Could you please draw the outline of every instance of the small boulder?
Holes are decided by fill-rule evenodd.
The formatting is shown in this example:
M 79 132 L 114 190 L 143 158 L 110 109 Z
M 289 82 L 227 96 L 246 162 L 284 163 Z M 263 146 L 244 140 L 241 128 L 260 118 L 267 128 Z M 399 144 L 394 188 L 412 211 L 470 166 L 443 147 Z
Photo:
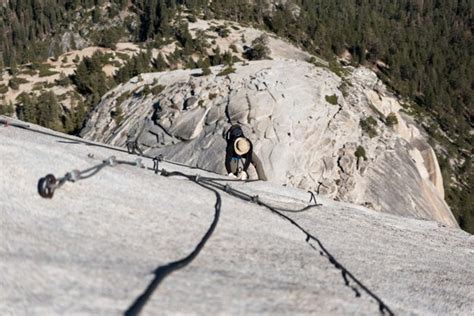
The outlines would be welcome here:
M 194 97 L 191 97 L 187 98 L 184 102 L 183 110 L 189 110 L 195 108 L 198 104 L 198 98 L 193 96 Z
M 170 129 L 169 130 L 170 134 L 180 139 L 186 140 L 190 140 L 196 138 L 200 134 L 203 129 L 203 125 L 207 114 L 210 110 L 200 107 L 198 107 L 186 112 L 181 114 L 178 119 L 174 120 Z

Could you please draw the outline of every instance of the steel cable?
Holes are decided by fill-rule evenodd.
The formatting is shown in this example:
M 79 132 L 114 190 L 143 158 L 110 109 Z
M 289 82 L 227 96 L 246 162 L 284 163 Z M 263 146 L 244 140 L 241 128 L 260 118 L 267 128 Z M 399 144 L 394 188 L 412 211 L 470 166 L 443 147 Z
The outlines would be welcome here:
M 194 169 L 203 169 L 167 160 L 162 157 L 152 157 L 139 153 L 141 157 L 151 159 L 156 162 L 154 168 L 147 168 L 155 171 L 155 173 L 161 172 L 162 176 L 182 176 L 214 192 L 217 198 L 216 205 L 216 216 L 209 230 L 192 253 L 183 259 L 173 263 L 180 267 L 185 266 L 191 262 L 199 253 L 208 239 L 209 239 L 216 226 L 221 205 L 221 198 L 218 192 L 212 188 L 220 189 L 233 196 L 265 207 L 277 215 L 288 221 L 296 227 L 306 235 L 306 240 L 312 248 L 317 249 L 308 241 L 312 240 L 317 243 L 321 250 L 321 254 L 325 256 L 337 269 L 341 270 L 346 285 L 350 286 L 348 278 L 354 282 L 370 296 L 378 302 L 380 312 L 383 314 L 395 315 L 388 306 L 376 295 L 370 290 L 331 255 L 318 238 L 315 237 L 291 218 L 281 212 L 298 212 L 305 211 L 317 205 L 311 205 L 299 210 L 290 210 L 277 208 L 261 201 L 257 196 L 252 196 L 246 193 L 232 188 L 228 185 L 224 185 L 219 182 L 252 182 L 255 180 L 222 179 L 216 178 L 193 176 L 180 172 L 168 172 L 163 169 L 159 169 L 158 164 L 159 161 L 164 161 L 171 164 Z M 72 182 L 89 178 L 95 175 L 107 166 L 114 166 L 113 161 L 117 164 L 125 164 L 145 168 L 139 160 L 132 162 L 117 160 L 112 156 L 100 164 L 82 171 L 74 170 L 61 178 L 57 179 L 50 173 L 38 181 L 38 193 L 45 198 L 52 198 L 55 190 L 59 188 L 68 181 Z M 119 148 L 95 143 L 80 139 L 67 137 L 48 132 L 31 129 L 29 125 L 16 123 L 0 118 L 0 123 L 38 133 L 104 148 L 120 152 L 130 152 Z M 169 274 L 179 268 L 173 269 L 168 268 L 164 274 L 149 286 L 145 292 L 135 302 L 126 313 L 128 315 L 136 315 L 141 309 L 151 294 L 161 281 Z M 357 296 L 359 296 L 357 289 L 353 288 Z M 314 194 L 310 192 L 313 198 L 315 199 Z
M 161 282 L 170 274 L 175 271 L 183 268 L 190 264 L 199 254 L 214 232 L 219 220 L 222 202 L 221 197 L 218 191 L 200 182 L 198 178 L 189 176 L 179 172 L 170 173 L 164 174 L 162 175 L 167 177 L 178 176 L 182 176 L 215 193 L 216 197 L 215 210 L 214 219 L 205 234 L 195 248 L 189 255 L 177 261 L 175 261 L 159 267 L 154 271 L 155 277 L 145 290 L 134 302 L 127 310 L 124 314 L 127 316 L 133 316 L 138 315 Z
M 145 290 L 123 314 L 130 316 L 138 315 L 161 282 L 169 275 L 175 271 L 183 268 L 190 264 L 198 255 L 212 235 L 216 227 L 219 220 L 222 202 L 221 196 L 217 190 L 204 183 L 200 182 L 199 176 L 192 176 L 178 171 L 172 172 L 168 172 L 162 169 L 161 175 L 165 177 L 181 176 L 216 194 L 215 212 L 213 221 L 203 237 L 190 254 L 181 259 L 156 268 L 154 272 L 155 277 Z M 73 170 L 57 180 L 52 174 L 49 174 L 38 181 L 38 191 L 41 196 L 45 198 L 52 198 L 55 190 L 59 188 L 68 181 L 73 182 L 89 178 L 95 175 L 107 166 L 114 166 L 124 164 L 149 169 L 144 166 L 139 159 L 133 162 L 118 160 L 113 156 L 104 160 L 99 164 L 82 171 Z
M 158 268 L 155 272 L 155 278 L 145 291 L 134 303 L 127 311 L 125 315 L 137 315 L 153 292 L 165 277 L 174 271 L 179 269 L 190 263 L 199 253 L 208 239 L 209 239 L 217 224 L 221 206 L 221 197 L 217 191 L 212 188 L 221 190 L 237 198 L 265 207 L 275 214 L 288 221 L 306 235 L 306 241 L 314 250 L 318 250 L 309 241 L 311 240 L 317 243 L 321 250 L 320 254 L 324 255 L 337 269 L 341 270 L 342 276 L 346 285 L 351 287 L 355 291 L 356 296 L 360 296 L 359 291 L 349 284 L 349 278 L 370 296 L 378 302 L 380 313 L 385 314 L 394 315 L 388 306 L 375 294 L 371 291 L 338 261 L 334 257 L 324 246 L 321 241 L 310 233 L 291 218 L 281 212 L 293 212 L 306 210 L 319 205 L 310 205 L 300 210 L 278 209 L 264 202 L 257 196 L 253 196 L 239 190 L 233 188 L 227 184 L 223 184 L 217 181 L 204 177 L 190 175 L 179 171 L 175 171 L 169 172 L 164 169 L 159 169 L 156 164 L 151 170 L 158 171 L 162 176 L 167 177 L 180 176 L 192 181 L 205 188 L 209 189 L 215 193 L 217 198 L 216 205 L 216 214 L 213 223 L 206 234 L 192 253 L 186 257 L 180 260 Z M 83 171 L 74 170 L 58 180 L 57 180 L 50 174 L 40 180 L 38 184 L 38 189 L 41 196 L 48 198 L 52 198 L 55 189 L 59 188 L 67 181 L 74 182 L 78 180 L 89 178 L 96 174 L 106 166 L 112 166 L 120 164 L 125 164 L 145 168 L 140 161 L 132 162 L 117 160 L 112 156 L 104 161 L 100 164 L 87 169 Z M 53 177 L 54 181 L 51 186 L 45 185 L 40 185 L 42 182 L 48 184 L 47 177 Z M 312 196 L 310 201 L 315 197 L 310 191 Z M 90 172 L 90 174 L 84 175 L 82 174 Z M 43 192 L 39 189 L 43 187 Z
M 19 128 L 31 132 L 49 136 L 66 140 L 76 143 L 81 143 L 89 146 L 98 147 L 111 150 L 122 153 L 126 153 L 139 156 L 147 159 L 163 161 L 170 164 L 178 166 L 183 167 L 205 171 L 209 172 L 211 170 L 206 170 L 202 168 L 196 166 L 192 166 L 170 160 L 165 159 L 162 155 L 155 156 L 145 155 L 136 142 L 127 142 L 126 145 L 127 149 L 89 141 L 79 137 L 72 137 L 58 134 L 53 132 L 45 131 L 34 129 L 30 125 L 22 123 L 15 122 L 11 119 L 7 118 L 0 114 L 0 123 L 7 127 L 9 126 Z M 247 180 L 233 179 L 229 181 L 250 182 L 257 181 L 259 180 Z
M 274 213 L 291 223 L 306 235 L 306 242 L 310 244 L 309 241 L 312 240 L 316 242 L 324 255 L 337 269 L 341 270 L 342 275 L 346 285 L 350 286 L 348 279 L 349 278 L 354 282 L 370 296 L 378 302 L 379 306 L 379 311 L 384 315 L 386 311 L 390 315 L 394 315 L 390 308 L 375 294 L 370 290 L 338 261 L 334 257 L 324 246 L 321 241 L 292 219 L 275 208 L 261 201 L 258 196 L 252 196 L 244 192 L 234 189 L 228 185 L 224 185 L 213 181 L 204 181 L 202 182 L 207 183 L 231 195 L 242 199 L 265 207 Z M 352 289 L 356 292 L 356 296 L 360 296 L 358 291 L 352 287 Z
M 117 160 L 114 155 L 102 161 L 103 162 L 99 164 L 81 171 L 77 170 L 73 170 L 67 173 L 62 177 L 58 179 L 53 175 L 49 174 L 44 177 L 40 178 L 38 182 L 37 187 L 39 195 L 45 198 L 52 198 L 54 194 L 55 190 L 61 187 L 67 182 L 75 182 L 81 180 L 87 179 L 95 175 L 99 172 L 104 168 L 108 166 L 112 167 L 116 165 L 128 165 L 137 166 L 141 168 L 145 168 L 145 166 L 141 163 L 141 159 L 137 159 L 135 162 L 131 162 L 122 160 Z

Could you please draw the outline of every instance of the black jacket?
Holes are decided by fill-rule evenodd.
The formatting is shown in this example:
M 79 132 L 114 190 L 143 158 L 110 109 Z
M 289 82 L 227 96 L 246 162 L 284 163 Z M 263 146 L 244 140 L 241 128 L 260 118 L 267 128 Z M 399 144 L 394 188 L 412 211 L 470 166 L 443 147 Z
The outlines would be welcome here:
M 246 172 L 252 160 L 253 145 L 250 140 L 245 137 L 241 128 L 239 125 L 233 125 L 228 131 L 226 136 L 227 144 L 226 151 L 225 166 L 228 173 L 232 173 L 231 166 L 231 162 L 232 158 L 245 159 L 243 170 Z M 243 137 L 248 140 L 250 144 L 250 148 L 248 152 L 243 155 L 239 155 L 235 152 L 234 147 L 234 143 L 239 137 Z
M 232 158 L 243 159 L 241 158 L 245 159 L 243 170 L 244 171 L 246 172 L 252 160 L 253 145 L 252 144 L 249 139 L 250 147 L 250 148 L 247 153 L 243 155 L 239 155 L 235 152 L 234 147 L 234 146 L 234 145 L 236 138 L 232 140 L 228 140 L 226 150 L 225 166 L 228 173 L 232 173 L 231 166 L 231 162 Z

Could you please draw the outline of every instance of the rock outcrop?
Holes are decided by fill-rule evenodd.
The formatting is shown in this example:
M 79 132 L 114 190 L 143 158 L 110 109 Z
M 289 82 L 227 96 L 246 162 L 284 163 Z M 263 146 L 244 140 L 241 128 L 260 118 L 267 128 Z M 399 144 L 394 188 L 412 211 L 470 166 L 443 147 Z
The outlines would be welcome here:
M 141 148 L 151 155 L 162 154 L 168 159 L 198 166 L 217 173 L 224 173 L 225 132 L 232 123 L 239 123 L 253 143 L 255 151 L 261 159 L 270 182 L 311 190 L 334 199 L 365 205 L 379 211 L 418 218 L 433 219 L 450 226 L 458 226 L 444 199 L 441 176 L 434 152 L 413 122 L 400 111 L 400 103 L 385 87 L 371 70 L 347 68 L 343 79 L 327 68 L 296 60 L 278 59 L 234 64 L 235 72 L 221 77 L 222 67 L 214 67 L 210 76 L 200 76 L 201 70 L 181 70 L 165 73 L 143 74 L 109 92 L 95 109 L 82 134 L 87 139 L 123 146 L 129 141 L 137 140 Z M 119 127 L 111 114 L 119 107 L 124 117 Z M 160 94 L 147 93 L 160 85 L 163 89 Z M 389 116 L 397 118 L 388 125 Z M 126 100 L 119 104 L 117 100 Z
M 137 166 L 120 165 L 105 168 L 91 178 L 67 184 L 56 190 L 53 199 L 43 199 L 38 194 L 36 185 L 39 178 L 51 173 L 58 177 L 75 169 L 84 170 L 113 155 L 122 160 L 133 161 L 138 157 L 104 148 L 99 144 L 83 144 L 80 139 L 35 127 L 40 133 L 11 127 L 0 127 L 0 268 L 2 272 L 0 287 L 0 315 L 62 315 L 66 314 L 121 315 L 151 282 L 156 268 L 182 258 L 192 251 L 213 220 L 216 195 L 181 177 L 168 178 Z M 345 283 L 339 270 L 304 241 L 306 236 L 287 221 L 255 204 L 245 202 L 222 192 L 221 216 L 214 233 L 197 258 L 187 267 L 170 274 L 152 294 L 143 311 L 143 315 L 170 314 L 320 314 L 329 315 L 354 314 L 375 315 L 379 313 L 377 303 L 359 288 L 360 298 Z M 302 213 L 286 213 L 296 222 L 318 238 L 337 260 L 386 303 L 396 315 L 414 314 L 469 315 L 474 308 L 473 278 L 474 264 L 474 237 L 457 228 L 449 228 L 436 222 L 406 218 L 378 212 L 362 207 L 318 197 L 321 206 Z M 305 191 L 264 182 L 229 184 L 276 206 L 296 209 L 308 203 L 309 194 Z M 217 177 L 201 170 L 180 167 L 163 162 L 160 169 Z M 146 167 L 153 167 L 152 160 L 142 159 Z M 342 163 L 343 168 L 351 168 L 350 164 Z

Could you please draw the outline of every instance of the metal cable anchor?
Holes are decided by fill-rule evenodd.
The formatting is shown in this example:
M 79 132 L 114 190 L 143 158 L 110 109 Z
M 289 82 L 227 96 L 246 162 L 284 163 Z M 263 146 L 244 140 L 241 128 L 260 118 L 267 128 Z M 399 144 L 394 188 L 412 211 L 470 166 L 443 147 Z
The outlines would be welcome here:
M 48 198 L 50 199 L 52 198 L 54 194 L 54 190 L 56 189 L 57 185 L 57 180 L 53 174 L 49 174 L 39 179 L 37 187 L 39 195 L 44 198 Z
M 310 191 L 307 192 L 311 195 L 310 198 L 309 202 L 310 204 L 313 200 L 314 201 L 314 205 L 318 206 L 322 206 L 322 204 L 318 203 L 317 202 L 314 192 Z
M 127 150 L 129 154 L 136 154 L 142 156 L 143 156 L 143 152 L 140 148 L 138 144 L 137 140 L 133 141 L 128 141 L 126 144 Z
M 163 154 L 162 156 L 161 154 L 153 158 L 153 162 L 154 164 L 153 169 L 156 175 L 157 174 L 159 173 L 159 162 L 163 161 Z

